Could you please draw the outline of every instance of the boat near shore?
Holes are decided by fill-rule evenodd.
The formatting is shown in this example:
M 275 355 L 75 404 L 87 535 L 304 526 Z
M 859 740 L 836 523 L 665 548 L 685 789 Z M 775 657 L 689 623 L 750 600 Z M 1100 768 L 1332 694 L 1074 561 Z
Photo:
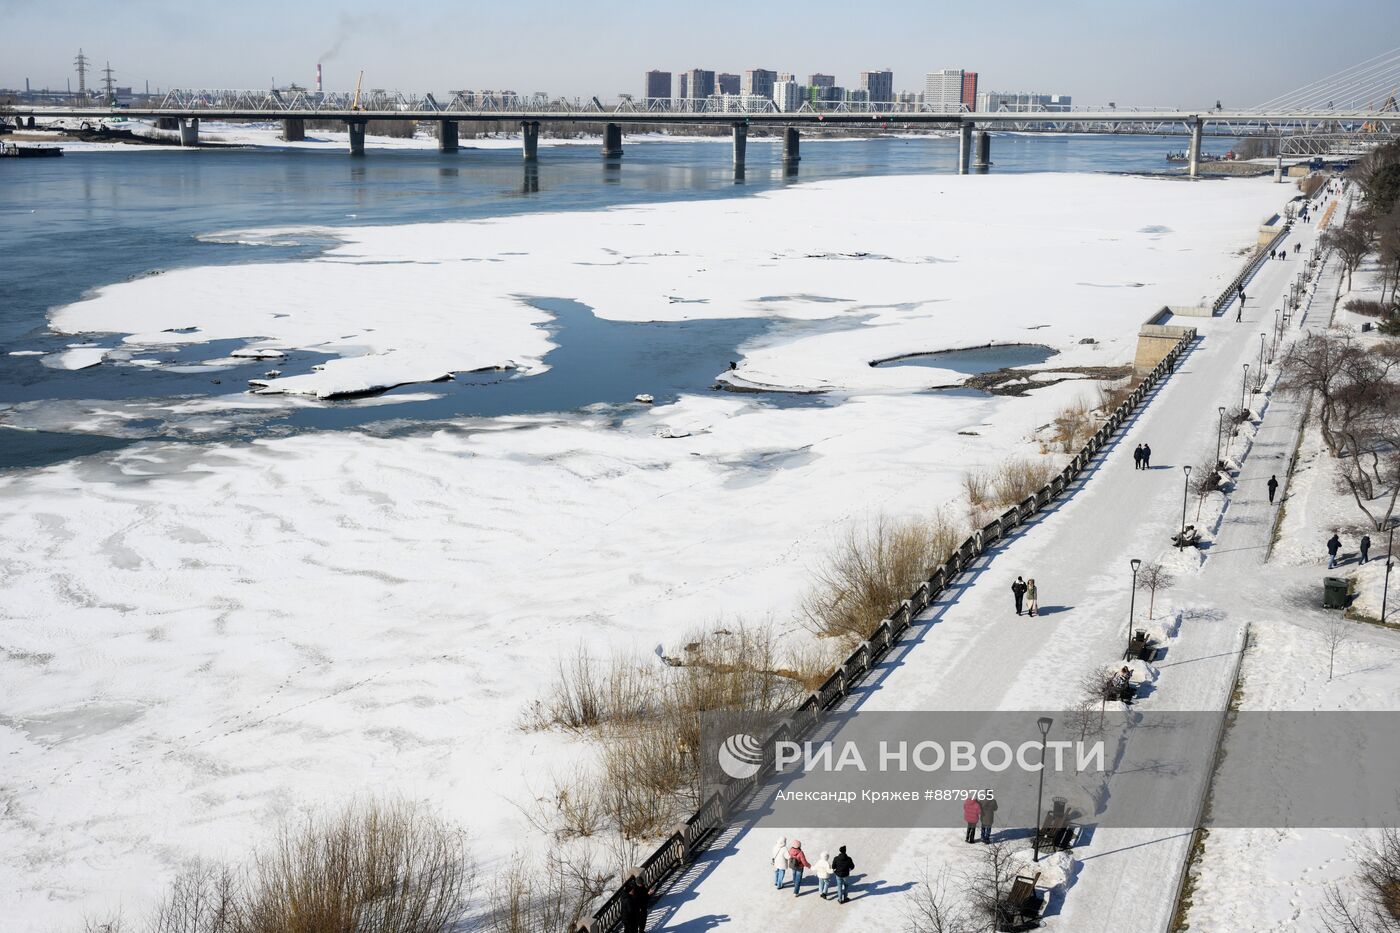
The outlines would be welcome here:
M 56 146 L 22 146 L 12 143 L 0 143 L 0 157 L 23 158 L 50 157 L 58 157 L 63 155 L 63 150 Z

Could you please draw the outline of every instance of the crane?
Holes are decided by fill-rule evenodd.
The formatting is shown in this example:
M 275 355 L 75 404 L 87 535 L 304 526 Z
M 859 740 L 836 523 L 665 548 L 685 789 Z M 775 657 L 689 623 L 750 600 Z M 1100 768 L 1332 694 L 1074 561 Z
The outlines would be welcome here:
M 364 71 L 360 70 L 353 99 L 350 109 L 354 111 L 361 110 L 360 101 L 361 89 Z

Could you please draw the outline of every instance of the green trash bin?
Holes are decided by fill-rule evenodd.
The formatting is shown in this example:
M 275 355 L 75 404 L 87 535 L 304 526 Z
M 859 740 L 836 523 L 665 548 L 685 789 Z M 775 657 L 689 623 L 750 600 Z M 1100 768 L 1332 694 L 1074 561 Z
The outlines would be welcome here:
M 1324 578 L 1324 596 L 1323 607 L 1327 609 L 1345 609 L 1350 592 L 1350 581 L 1346 578 L 1331 576 Z

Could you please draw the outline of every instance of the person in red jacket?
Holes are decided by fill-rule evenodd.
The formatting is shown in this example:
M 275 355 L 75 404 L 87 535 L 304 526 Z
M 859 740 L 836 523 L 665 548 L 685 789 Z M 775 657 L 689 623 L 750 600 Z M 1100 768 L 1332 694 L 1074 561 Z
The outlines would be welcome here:
M 788 867 L 793 876 L 794 896 L 800 896 L 800 887 L 803 877 L 803 871 L 812 867 L 802 849 L 800 840 L 793 839 L 788 852 Z
M 963 814 L 966 825 L 966 843 L 975 843 L 981 813 L 981 806 L 977 799 L 970 797 L 963 804 Z

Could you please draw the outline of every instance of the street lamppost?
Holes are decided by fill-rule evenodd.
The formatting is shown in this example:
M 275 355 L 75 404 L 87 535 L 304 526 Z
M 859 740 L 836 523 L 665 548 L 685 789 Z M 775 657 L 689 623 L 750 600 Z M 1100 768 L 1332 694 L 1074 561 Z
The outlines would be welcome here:
M 1387 615 L 1388 585 L 1393 563 L 1393 540 L 1396 521 L 1392 519 L 1389 528 L 1385 574 L 1383 588 L 1383 598 L 1381 614 L 1381 621 L 1383 625 L 1386 621 Z
M 1184 476 L 1183 505 L 1181 528 L 1178 546 L 1179 551 L 1184 548 L 1187 501 L 1189 490 L 1189 480 L 1191 468 L 1188 464 L 1183 467 Z
M 1245 363 L 1243 366 L 1242 393 L 1241 394 L 1241 404 L 1240 408 L 1242 413 L 1246 412 L 1245 401 L 1248 382 L 1249 363 Z
M 1131 649 L 1132 636 L 1135 610 L 1136 577 L 1141 564 L 1141 560 L 1135 558 L 1130 560 L 1130 564 L 1132 572 L 1132 588 L 1130 596 L 1130 610 L 1127 637 L 1124 657 L 1126 661 Z
M 1053 721 L 1051 717 L 1042 716 L 1036 721 L 1042 737 L 1042 742 L 1037 803 L 1035 818 L 1035 840 L 1033 861 L 1038 862 L 1040 850 L 1041 836 L 1041 819 L 1043 803 L 1043 787 L 1046 741 Z
M 1217 444 L 1216 463 L 1218 467 L 1222 461 L 1221 458 L 1221 444 L 1223 433 L 1223 419 L 1226 409 L 1224 406 L 1218 406 L 1218 416 Z
M 1257 378 L 1259 387 L 1261 388 L 1265 379 L 1264 362 L 1266 335 L 1260 332 L 1260 348 L 1259 365 Z

